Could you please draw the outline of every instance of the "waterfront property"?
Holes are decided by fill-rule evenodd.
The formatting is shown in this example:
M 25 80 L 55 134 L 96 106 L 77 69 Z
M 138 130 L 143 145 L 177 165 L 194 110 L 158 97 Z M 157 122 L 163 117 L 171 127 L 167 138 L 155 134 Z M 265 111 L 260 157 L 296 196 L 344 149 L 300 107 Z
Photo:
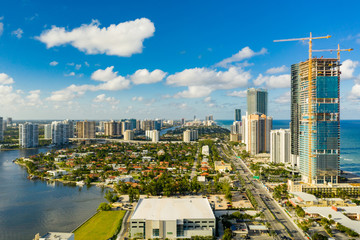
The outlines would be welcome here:
M 35 237 L 35 240 L 74 240 L 74 234 L 72 233 L 55 232 L 51 232 L 47 233 L 38 239 L 36 235 Z
M 300 159 L 300 169 L 302 181 L 314 184 L 338 183 L 339 178 L 340 148 L 340 111 L 339 107 L 340 99 L 339 93 L 340 75 L 340 63 L 338 59 L 313 58 L 297 64 L 292 65 L 291 78 L 292 85 L 291 113 L 292 111 L 291 121 L 292 153 L 294 157 Z M 309 64 L 311 70 L 309 72 Z M 309 80 L 311 75 L 311 81 Z
M 179 199 L 167 198 L 165 199 L 140 199 L 130 220 L 130 233 L 132 238 L 138 237 L 147 239 L 158 238 L 166 239 L 189 238 L 193 236 L 214 236 L 216 225 L 216 220 L 213 212 L 207 199 L 201 198 L 189 198 Z

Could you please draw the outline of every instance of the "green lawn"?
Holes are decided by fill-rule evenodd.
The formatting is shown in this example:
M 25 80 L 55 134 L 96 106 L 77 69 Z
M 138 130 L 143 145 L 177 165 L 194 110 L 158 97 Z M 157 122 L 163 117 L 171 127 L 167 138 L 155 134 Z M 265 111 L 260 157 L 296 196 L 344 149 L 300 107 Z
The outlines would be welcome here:
M 120 222 L 124 216 L 125 211 L 101 211 L 94 216 L 78 229 L 74 232 L 76 240 L 105 240 L 113 236 Z

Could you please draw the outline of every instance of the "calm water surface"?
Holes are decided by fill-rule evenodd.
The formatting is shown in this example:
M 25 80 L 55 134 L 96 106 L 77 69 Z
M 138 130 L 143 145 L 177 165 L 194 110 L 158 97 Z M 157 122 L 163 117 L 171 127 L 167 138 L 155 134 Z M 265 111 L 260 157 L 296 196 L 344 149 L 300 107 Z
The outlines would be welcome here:
M 27 240 L 32 239 L 36 233 L 44 234 L 49 231 L 64 231 L 70 232 L 95 212 L 99 204 L 105 201 L 103 197 L 103 190 L 94 186 L 89 188 L 85 187 L 81 188 L 74 186 L 70 186 L 59 183 L 49 184 L 40 180 L 32 181 L 27 179 L 27 174 L 25 168 L 18 166 L 11 161 L 17 158 L 28 156 L 47 151 L 50 149 L 44 148 L 38 149 L 21 150 L 5 151 L 0 151 L 0 240 Z

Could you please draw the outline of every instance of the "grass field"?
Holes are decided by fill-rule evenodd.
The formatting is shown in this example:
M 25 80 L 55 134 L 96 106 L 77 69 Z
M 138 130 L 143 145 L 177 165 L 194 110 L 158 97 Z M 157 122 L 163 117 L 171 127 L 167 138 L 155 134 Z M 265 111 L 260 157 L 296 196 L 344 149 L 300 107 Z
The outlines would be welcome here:
M 101 211 L 94 216 L 90 219 L 78 229 L 74 232 L 76 240 L 105 240 L 113 236 L 120 222 L 124 216 L 125 211 Z

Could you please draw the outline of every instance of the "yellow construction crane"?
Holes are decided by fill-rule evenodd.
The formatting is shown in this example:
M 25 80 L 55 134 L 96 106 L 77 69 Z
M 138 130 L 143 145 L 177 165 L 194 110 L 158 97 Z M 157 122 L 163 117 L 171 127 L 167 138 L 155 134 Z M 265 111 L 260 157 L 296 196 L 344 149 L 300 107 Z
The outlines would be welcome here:
M 340 52 L 343 51 L 347 51 L 349 52 L 355 49 L 351 48 L 347 49 L 340 49 L 340 45 L 338 43 L 338 49 L 328 49 L 316 50 L 312 50 L 312 52 L 326 52 L 324 51 L 335 52 L 336 50 L 337 54 L 337 58 L 340 63 Z
M 312 40 L 317 39 L 327 39 L 331 37 L 330 35 L 319 37 L 312 37 L 312 33 L 310 31 L 310 36 L 305 38 L 281 39 L 283 40 L 274 40 L 274 42 L 298 41 L 308 41 L 309 47 L 308 73 L 308 126 L 309 136 L 308 134 L 309 141 L 308 148 L 309 166 L 308 164 L 309 170 L 309 180 L 308 178 L 309 183 L 312 183 L 312 160 L 314 156 L 313 154 L 312 145 L 312 135 L 314 132 L 312 129 L 314 117 L 313 110 L 313 94 L 314 86 L 312 76 Z

